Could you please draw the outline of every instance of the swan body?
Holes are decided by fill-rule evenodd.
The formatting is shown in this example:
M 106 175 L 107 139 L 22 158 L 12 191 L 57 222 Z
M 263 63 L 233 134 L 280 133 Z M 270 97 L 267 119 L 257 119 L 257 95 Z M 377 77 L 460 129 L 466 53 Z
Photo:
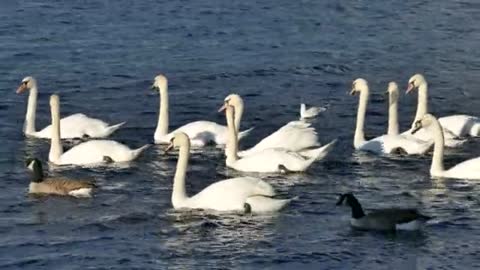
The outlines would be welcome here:
M 443 117 L 438 119 L 442 125 L 444 134 L 444 140 L 445 146 L 452 147 L 458 147 L 464 144 L 467 141 L 459 139 L 459 137 L 463 137 L 468 135 L 475 136 L 480 136 L 480 120 L 476 117 L 465 115 L 451 115 L 453 116 Z M 428 85 L 423 75 L 419 74 L 416 74 L 409 79 L 407 91 L 405 92 L 409 93 L 415 89 L 418 89 L 418 100 L 416 114 L 410 130 L 404 133 L 410 134 L 416 121 L 420 120 L 424 115 L 428 113 Z M 424 141 L 433 140 L 429 132 L 422 130 L 415 133 L 415 137 Z
M 169 125 L 169 119 L 168 80 L 164 75 L 157 75 L 155 78 L 152 88 L 158 90 L 160 94 L 160 108 L 158 121 L 156 130 L 154 136 L 155 144 L 168 144 L 176 132 L 185 132 L 191 140 L 194 147 L 202 147 L 208 144 L 213 143 L 220 145 L 225 145 L 227 137 L 227 127 L 218 124 L 210 121 L 196 121 L 182 126 L 172 132 L 168 133 Z M 243 103 L 239 103 L 238 106 L 239 114 L 236 120 L 239 127 L 243 111 Z M 238 133 L 240 139 L 248 135 L 253 128 L 243 131 Z
M 130 161 L 138 157 L 149 145 L 146 145 L 138 149 L 132 150 L 126 146 L 117 142 L 109 140 L 93 140 L 79 144 L 64 153 L 62 147 L 60 137 L 61 133 L 60 126 L 60 103 L 58 95 L 52 95 L 50 99 L 51 112 L 52 116 L 52 126 L 51 145 L 49 155 L 49 161 L 58 165 L 65 165 L 69 164 L 76 165 L 98 164 L 108 162 L 125 162 Z
M 290 199 L 273 199 L 275 192 L 272 186 L 260 179 L 251 177 L 242 177 L 227 179 L 212 184 L 195 195 L 191 197 L 187 197 L 185 186 L 186 171 L 190 153 L 190 141 L 188 137 L 185 133 L 180 132 L 175 134 L 167 150 L 175 147 L 179 147 L 179 155 L 174 180 L 171 202 L 175 209 L 206 209 L 218 211 L 246 211 L 255 213 L 272 212 L 278 211 L 291 201 Z
M 234 107 L 229 105 L 226 108 L 227 125 L 229 130 L 229 138 L 227 146 L 225 150 L 227 155 L 226 162 L 227 166 L 236 170 L 246 172 L 256 172 L 267 173 L 280 172 L 284 170 L 294 172 L 304 171 L 311 166 L 314 161 L 319 160 L 326 156 L 328 154 L 335 143 L 334 141 L 323 147 L 309 150 L 312 157 L 305 157 L 296 152 L 281 148 L 268 148 L 251 153 L 240 158 L 237 154 L 238 150 L 238 143 L 236 135 L 236 129 L 234 125 Z
M 322 112 L 326 111 L 326 108 L 322 107 L 311 107 L 307 109 L 306 104 L 302 103 L 301 102 L 300 109 L 300 119 L 307 119 L 316 117 L 316 116 Z
M 49 194 L 78 197 L 91 197 L 91 193 L 95 185 L 92 181 L 85 181 L 71 180 L 63 178 L 45 178 L 43 172 L 41 162 L 37 159 L 30 159 L 26 161 L 27 168 L 31 171 L 32 177 L 31 181 L 29 185 L 29 194 Z
M 435 142 L 430 172 L 431 176 L 436 177 L 456 178 L 465 179 L 480 179 L 480 157 L 468 160 L 460 163 L 447 170 L 444 169 L 443 159 L 444 157 L 444 141 L 442 127 L 437 119 L 432 114 L 425 114 L 422 118 L 415 123 L 412 133 L 423 128 L 427 128 L 433 135 Z
M 421 214 L 415 209 L 400 209 L 396 208 L 388 209 L 384 209 L 373 211 L 367 214 L 365 214 L 360 204 L 353 194 L 348 193 L 341 195 L 336 205 L 341 205 L 345 199 L 347 204 L 347 205 L 351 207 L 352 213 L 350 224 L 353 228 L 361 230 L 395 231 L 396 230 L 420 230 L 424 225 L 431 218 Z
M 126 123 L 124 122 L 114 125 L 110 125 L 102 120 L 91 118 L 81 113 L 77 113 L 61 119 L 61 131 L 62 139 L 81 138 L 85 137 L 96 138 L 103 138 L 107 137 Z M 40 131 L 36 131 L 35 127 L 37 100 L 38 90 L 36 80 L 32 77 L 25 77 L 16 92 L 19 94 L 29 89 L 29 95 L 24 130 L 25 134 L 28 136 L 40 138 L 51 138 L 51 124 Z

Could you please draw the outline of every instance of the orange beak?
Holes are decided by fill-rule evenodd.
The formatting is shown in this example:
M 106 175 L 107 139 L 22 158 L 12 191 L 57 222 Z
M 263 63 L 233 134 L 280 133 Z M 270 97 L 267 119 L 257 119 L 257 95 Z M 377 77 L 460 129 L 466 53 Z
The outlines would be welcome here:
M 414 88 L 414 87 L 413 83 L 409 83 L 406 91 L 406 94 L 409 94 Z
M 220 108 L 218 110 L 219 113 L 224 111 L 225 110 L 227 106 L 227 102 L 225 102 L 223 106 Z
M 166 154 L 175 147 L 174 146 L 173 142 L 172 141 L 167 147 L 165 150 L 164 154 Z
M 26 84 L 23 83 L 17 88 L 16 93 L 19 94 L 20 94 L 27 90 L 27 88 Z

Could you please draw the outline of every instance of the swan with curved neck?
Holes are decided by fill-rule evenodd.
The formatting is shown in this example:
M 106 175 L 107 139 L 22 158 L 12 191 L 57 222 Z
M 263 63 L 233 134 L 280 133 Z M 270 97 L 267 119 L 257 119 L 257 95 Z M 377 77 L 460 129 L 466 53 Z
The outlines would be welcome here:
M 444 133 L 446 146 L 454 147 L 462 144 L 457 141 L 453 141 L 458 137 L 462 137 L 467 135 L 474 136 L 480 136 L 480 118 L 467 115 L 453 115 L 440 118 L 438 120 L 444 129 Z M 423 116 L 428 113 L 428 84 L 424 76 L 420 74 L 415 74 L 409 79 L 408 86 L 406 93 L 409 93 L 418 88 L 418 100 L 415 118 L 412 124 L 412 128 L 416 121 L 420 120 Z M 428 132 L 417 132 L 415 136 L 418 137 L 424 137 L 428 136 Z
M 98 119 L 90 118 L 83 114 L 77 113 L 64 118 L 60 120 L 62 123 L 62 139 L 75 138 L 83 138 L 87 137 L 94 138 L 102 138 L 108 136 L 125 124 L 124 122 L 111 126 L 107 123 Z M 37 82 L 33 77 L 29 76 L 23 79 L 19 87 L 17 88 L 16 93 L 20 94 L 28 90 L 29 94 L 26 114 L 25 118 L 24 131 L 25 135 L 32 137 L 45 138 L 50 138 L 51 130 L 51 124 L 40 131 L 36 131 L 36 115 L 38 91 Z
M 427 128 L 429 132 L 433 135 L 435 143 L 434 144 L 434 149 L 431 166 L 430 173 L 433 177 L 445 177 L 449 178 L 472 179 L 480 179 L 480 157 L 468 160 L 458 164 L 446 171 L 444 167 L 444 136 L 442 131 L 442 127 L 437 119 L 432 114 L 426 114 L 420 119 L 416 121 L 412 130 L 412 134 L 423 128 Z
M 238 152 L 238 156 L 243 157 L 266 149 L 275 148 L 283 148 L 283 149 L 296 152 L 306 157 L 311 157 L 317 154 L 315 151 L 311 152 L 310 149 L 315 148 L 320 146 L 317 133 L 310 123 L 303 121 L 291 121 L 273 133 L 263 139 L 254 146 L 249 149 Z M 224 106 L 218 111 L 223 111 L 228 106 L 233 106 L 235 111 L 235 116 L 237 115 L 237 111 L 243 108 L 243 106 L 239 107 L 236 103 L 240 100 L 243 105 L 243 101 L 239 95 L 231 94 L 225 98 Z M 235 120 L 235 127 L 238 133 L 238 126 L 239 122 Z M 242 110 L 238 112 L 242 114 Z
M 238 153 L 238 143 L 236 130 L 234 120 L 234 107 L 229 105 L 225 105 L 226 115 L 229 138 L 225 149 L 226 157 L 226 165 L 229 167 L 239 171 L 250 172 L 256 172 L 269 173 L 285 171 L 292 172 L 304 171 L 310 167 L 314 161 L 319 160 L 326 156 L 334 145 L 335 141 L 323 147 L 310 150 L 313 156 L 307 158 L 295 152 L 280 148 L 271 148 L 255 152 L 239 158 Z
M 218 145 L 222 145 L 226 144 L 227 134 L 227 128 L 214 122 L 208 121 L 197 121 L 186 124 L 169 133 L 169 111 L 168 88 L 168 79 L 163 75 L 157 75 L 151 88 L 158 90 L 160 94 L 159 107 L 160 107 L 157 125 L 154 136 L 155 143 L 159 144 L 168 143 L 175 133 L 179 132 L 183 132 L 187 134 L 191 140 L 192 146 L 201 147 L 212 142 Z M 239 112 L 236 121 L 239 127 L 243 111 L 243 102 L 240 102 L 236 105 Z M 247 130 L 239 133 L 239 137 L 240 139 L 248 135 L 252 129 Z
M 173 148 L 179 148 L 179 153 L 177 167 L 175 173 L 171 200 L 172 204 L 175 209 L 206 209 L 218 211 L 243 211 L 258 213 L 279 211 L 292 200 L 289 199 L 273 199 L 275 192 L 272 186 L 260 179 L 251 177 L 244 177 L 232 178 L 216 182 L 207 187 L 192 197 L 187 196 L 185 185 L 186 174 L 190 152 L 190 140 L 185 133 L 179 132 L 173 136 L 166 152 Z
M 355 132 L 353 145 L 355 149 L 370 152 L 377 154 L 391 154 L 400 151 L 407 154 L 421 154 L 427 151 L 430 146 L 431 145 L 419 143 L 398 135 L 398 124 L 396 99 L 395 88 L 396 84 L 394 83 L 389 84 L 389 94 L 392 99 L 389 105 L 389 132 L 390 134 L 380 136 L 368 141 L 365 138 L 364 131 L 365 119 L 369 97 L 369 87 L 367 81 L 361 78 L 357 78 L 352 84 L 351 96 L 360 93 Z
M 76 165 L 82 165 L 99 164 L 115 162 L 125 162 L 130 161 L 138 157 L 149 145 L 145 145 L 138 149 L 132 150 L 126 146 L 115 141 L 109 140 L 93 140 L 82 143 L 75 146 L 66 152 L 64 152 L 61 143 L 60 99 L 58 95 L 52 95 L 50 98 L 51 116 L 52 120 L 51 139 L 51 145 L 49 153 L 49 161 L 58 165 L 65 165 L 69 164 Z

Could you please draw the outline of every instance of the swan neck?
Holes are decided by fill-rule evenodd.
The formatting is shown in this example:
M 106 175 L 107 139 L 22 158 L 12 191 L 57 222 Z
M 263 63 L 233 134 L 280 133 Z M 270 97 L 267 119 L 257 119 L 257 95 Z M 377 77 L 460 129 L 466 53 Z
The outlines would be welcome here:
M 240 125 L 242 118 L 244 110 L 244 105 L 240 103 L 233 108 L 235 108 L 234 113 L 234 117 L 235 121 L 234 122 L 235 126 L 235 130 L 238 136 L 238 134 L 240 129 Z
M 360 92 L 359 103 L 357 113 L 356 127 L 355 131 L 354 142 L 354 146 L 357 147 L 364 142 L 365 142 L 364 129 L 364 124 L 365 120 L 366 112 L 369 96 L 369 89 L 367 88 Z
M 164 136 L 168 134 L 169 120 L 168 110 L 169 110 L 168 90 L 168 86 L 165 86 L 165 89 L 161 89 L 159 90 L 160 94 L 159 107 L 159 114 L 157 126 L 155 133 L 158 136 Z
M 25 119 L 24 130 L 25 134 L 32 134 L 36 132 L 35 121 L 36 123 L 36 117 L 37 99 L 38 93 L 37 86 L 33 86 L 29 91 L 29 95 L 28 99 L 27 110 Z
M 225 154 L 227 158 L 226 161 L 227 165 L 232 163 L 239 159 L 237 154 L 238 150 L 238 143 L 237 134 L 234 121 L 234 113 L 232 109 L 233 108 L 227 108 L 226 111 L 227 126 L 228 132 L 228 137 L 227 144 L 225 150 Z
M 443 172 L 444 170 L 443 160 L 444 156 L 444 139 L 443 130 L 440 124 L 436 119 L 432 124 L 431 128 L 434 136 L 434 148 L 431 167 L 431 171 L 438 172 Z
M 60 119 L 60 110 L 59 105 L 53 105 L 51 108 L 51 117 L 52 121 L 51 125 L 51 145 L 49 155 L 49 160 L 55 163 L 59 161 L 60 158 L 63 153 L 63 149 L 61 144 Z
M 399 133 L 398 114 L 398 101 L 396 96 L 392 96 L 392 94 L 390 94 L 389 112 L 388 125 L 388 130 L 387 134 L 390 135 L 398 135 Z
M 177 205 L 181 205 L 187 198 L 185 183 L 186 174 L 190 152 L 190 147 L 189 143 L 186 145 L 180 147 L 179 152 L 178 160 L 175 174 L 174 179 L 172 195 L 172 205 L 176 206 Z
M 421 119 L 424 115 L 428 113 L 428 84 L 426 83 L 422 83 L 418 88 L 418 96 L 417 109 L 414 121 L 411 126 L 413 126 L 415 122 Z

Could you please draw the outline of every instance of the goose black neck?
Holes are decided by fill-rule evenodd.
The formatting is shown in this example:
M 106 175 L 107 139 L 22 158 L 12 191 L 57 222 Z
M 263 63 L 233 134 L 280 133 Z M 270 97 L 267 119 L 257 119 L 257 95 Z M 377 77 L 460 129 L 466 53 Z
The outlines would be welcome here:
M 33 169 L 31 173 L 32 173 L 32 177 L 31 181 L 37 183 L 38 183 L 42 182 L 44 178 L 43 171 L 41 164 L 37 162 L 36 161 L 33 165 Z
M 350 206 L 352 210 L 352 218 L 357 219 L 365 216 L 365 214 L 362 208 L 362 207 L 358 201 L 353 195 L 349 194 L 349 195 L 347 198 L 347 204 L 350 205 Z

